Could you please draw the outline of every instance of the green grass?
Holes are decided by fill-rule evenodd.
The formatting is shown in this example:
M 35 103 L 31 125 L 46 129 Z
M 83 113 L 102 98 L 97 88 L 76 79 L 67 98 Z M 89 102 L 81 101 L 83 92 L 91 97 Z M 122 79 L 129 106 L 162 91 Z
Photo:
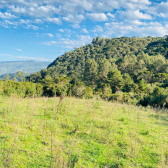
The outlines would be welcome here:
M 64 98 L 61 103 L 56 119 L 57 106 L 60 98 L 36 98 L 28 99 L 0 97 L 0 167 L 15 167 L 22 168 L 47 167 L 60 168 L 64 167 L 91 168 L 112 168 L 127 167 L 160 168 L 164 168 L 168 167 L 168 114 L 166 110 L 145 108 L 102 101 L 77 99 L 73 98 Z

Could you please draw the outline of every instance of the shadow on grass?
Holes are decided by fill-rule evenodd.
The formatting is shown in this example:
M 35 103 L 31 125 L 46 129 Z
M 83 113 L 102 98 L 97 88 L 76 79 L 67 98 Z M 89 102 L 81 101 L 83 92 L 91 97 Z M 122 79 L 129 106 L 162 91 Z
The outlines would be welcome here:
M 150 113 L 149 118 L 153 118 L 157 121 L 154 123 L 161 125 L 168 126 L 168 114 L 162 113 L 158 114 L 151 114 Z

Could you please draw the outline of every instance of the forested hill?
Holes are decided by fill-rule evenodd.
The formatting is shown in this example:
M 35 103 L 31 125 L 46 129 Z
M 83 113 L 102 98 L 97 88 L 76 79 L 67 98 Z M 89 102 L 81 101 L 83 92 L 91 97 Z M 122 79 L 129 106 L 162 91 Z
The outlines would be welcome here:
M 8 62 L 8 61 L 6 62 L 0 62 L 0 76 L 3 75 L 14 73 L 16 73 L 18 71 L 23 71 L 25 73 L 33 73 L 41 70 L 42 69 L 46 68 L 50 62 L 33 61 L 12 61 Z
M 110 70 L 116 69 L 120 70 L 122 74 L 129 73 L 131 77 L 138 78 L 136 77 L 142 73 L 140 72 L 149 71 L 160 72 L 159 65 L 160 61 L 167 66 L 167 61 L 163 58 L 168 58 L 168 40 L 167 36 L 163 37 L 148 37 L 142 38 L 136 37 L 128 38 L 130 37 L 112 38 L 113 39 L 107 38 L 102 38 L 98 37 L 93 39 L 92 43 L 79 48 L 77 48 L 73 51 L 67 52 L 63 55 L 59 57 L 53 62 L 49 65 L 47 69 L 45 69 L 40 72 L 31 75 L 29 79 L 32 81 L 36 81 L 40 79 L 50 79 L 62 76 L 68 76 L 74 78 L 78 78 L 87 80 L 89 77 L 89 70 L 92 71 L 90 75 L 94 77 L 92 80 L 95 80 L 95 77 L 99 77 L 105 78 Z M 155 64 L 158 64 L 158 66 L 154 67 Z

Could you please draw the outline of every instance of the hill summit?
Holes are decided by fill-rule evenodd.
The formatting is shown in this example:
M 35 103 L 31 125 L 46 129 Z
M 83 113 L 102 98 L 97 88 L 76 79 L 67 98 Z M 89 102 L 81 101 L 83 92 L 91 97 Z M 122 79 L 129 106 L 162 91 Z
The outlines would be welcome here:
M 131 37 L 111 38 L 103 38 L 97 37 L 93 39 L 92 43 L 75 49 L 74 51 L 67 52 L 63 55 L 55 59 L 52 63 L 48 65 L 47 69 L 44 69 L 37 73 L 30 76 L 30 80 L 37 80 L 47 78 L 54 79 L 61 76 L 68 76 L 74 78 L 86 79 L 88 74 L 86 71 L 88 71 L 88 67 L 91 63 L 94 67 L 92 73 L 95 69 L 97 77 L 98 73 L 101 77 L 106 77 L 108 72 L 113 69 L 119 69 L 123 75 L 123 73 L 128 73 L 135 77 L 138 74 L 145 69 L 150 70 L 151 69 L 142 63 L 145 60 L 141 57 L 157 56 L 157 58 L 162 56 L 167 59 L 168 57 L 168 40 L 167 36 L 163 37 L 152 37 L 148 36 L 143 38 L 135 37 L 129 38 Z M 138 66 L 141 62 L 145 68 L 143 68 L 137 72 L 134 73 L 132 70 L 134 69 L 133 66 Z M 153 57 L 150 58 L 153 59 Z

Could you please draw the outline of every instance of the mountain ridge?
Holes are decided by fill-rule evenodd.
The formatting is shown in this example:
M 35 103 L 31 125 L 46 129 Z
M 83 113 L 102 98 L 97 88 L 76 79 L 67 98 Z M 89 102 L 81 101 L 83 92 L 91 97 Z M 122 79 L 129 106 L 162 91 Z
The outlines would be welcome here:
M 16 73 L 18 71 L 23 71 L 25 73 L 34 73 L 41 70 L 42 69 L 47 68 L 47 67 L 50 62 L 46 62 L 36 61 L 29 60 L 27 61 L 1 61 L 0 64 L 0 76 L 8 74 Z

